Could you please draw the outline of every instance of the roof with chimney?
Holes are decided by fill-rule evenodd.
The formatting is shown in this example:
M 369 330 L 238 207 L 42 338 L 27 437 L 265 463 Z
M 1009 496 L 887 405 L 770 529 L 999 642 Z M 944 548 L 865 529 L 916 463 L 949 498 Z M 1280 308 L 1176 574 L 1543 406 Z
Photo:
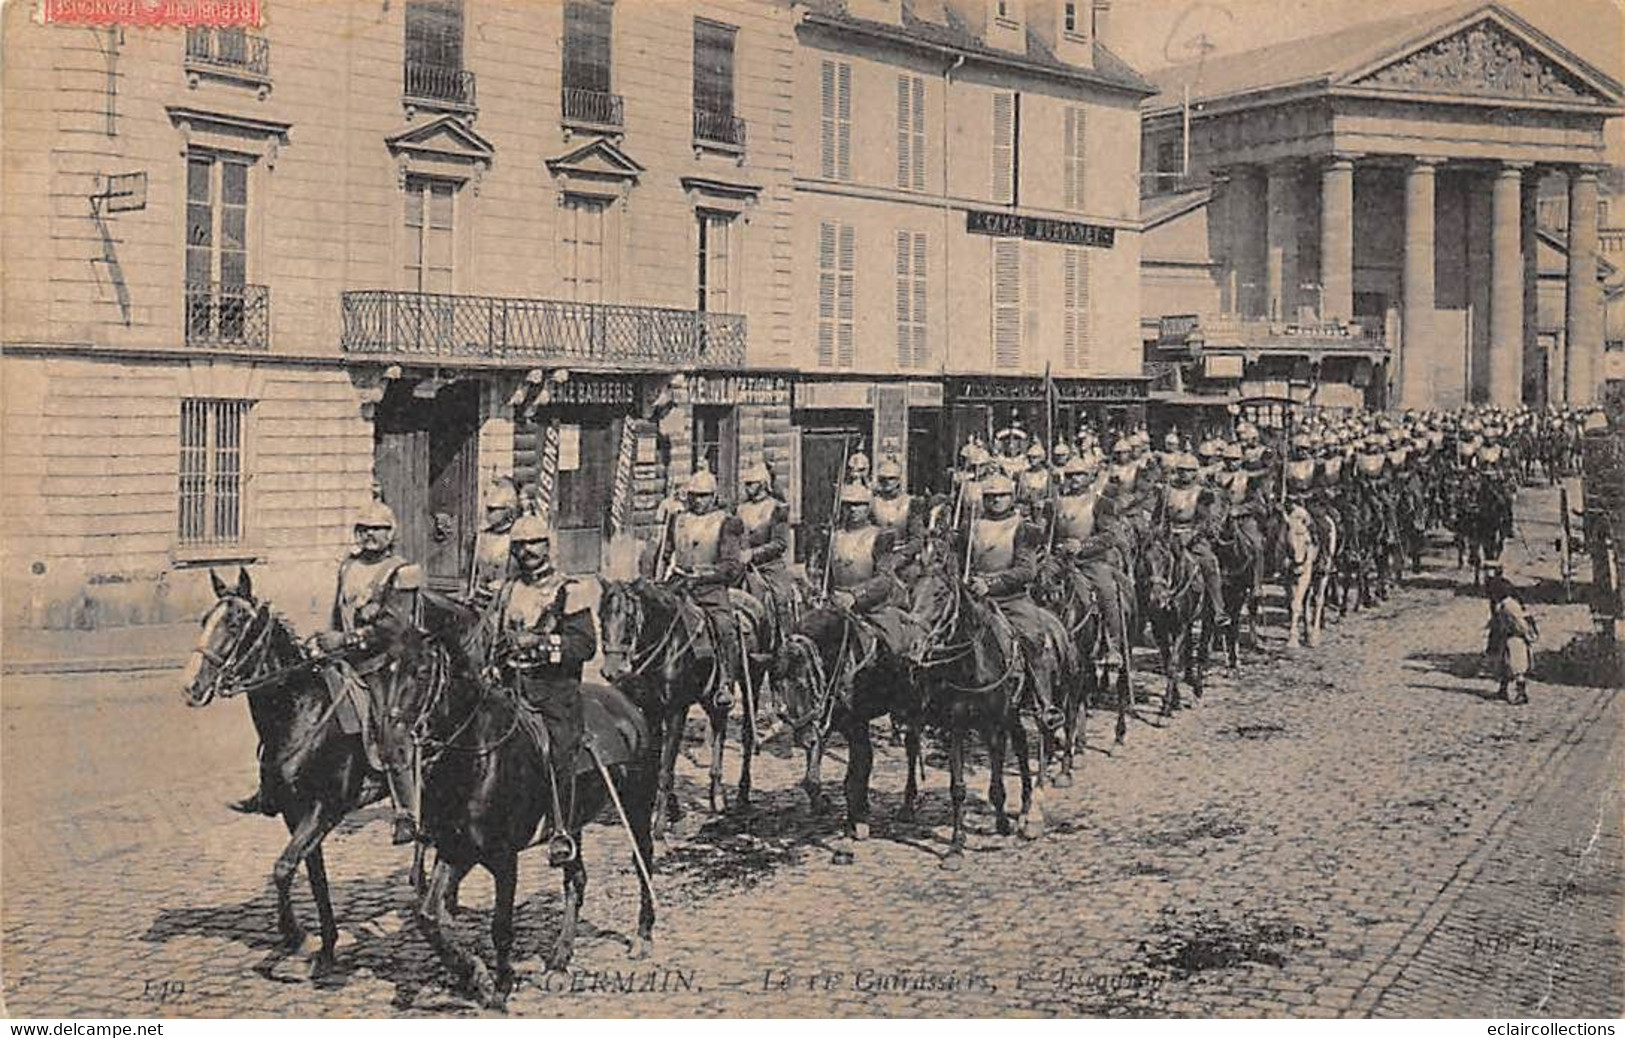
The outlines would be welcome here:
M 779 0 L 794 9 L 802 11 L 809 22 L 860 33 L 873 38 L 960 54 L 968 59 L 1008 66 L 1144 96 L 1156 93 L 1157 86 L 1122 60 L 1097 39 L 1091 39 L 1093 69 L 1060 60 L 1030 26 L 1025 27 L 1025 54 L 990 45 L 967 25 L 964 19 L 941 0 L 902 0 L 900 25 L 853 16 L 845 0 Z M 935 17 L 923 15 L 928 8 Z
M 1209 102 L 1300 88 L 1358 87 L 1433 92 L 1449 92 L 1450 62 L 1471 64 L 1477 54 L 1489 49 L 1493 57 L 1514 56 L 1525 62 L 1515 78 L 1504 81 L 1509 96 L 1519 95 L 1535 100 L 1616 108 L 1625 100 L 1620 84 L 1499 3 L 1475 1 L 1364 23 L 1323 34 L 1236 53 L 1220 54 L 1150 72 L 1160 91 L 1143 106 L 1148 115 L 1180 109 L 1187 87 L 1191 101 Z

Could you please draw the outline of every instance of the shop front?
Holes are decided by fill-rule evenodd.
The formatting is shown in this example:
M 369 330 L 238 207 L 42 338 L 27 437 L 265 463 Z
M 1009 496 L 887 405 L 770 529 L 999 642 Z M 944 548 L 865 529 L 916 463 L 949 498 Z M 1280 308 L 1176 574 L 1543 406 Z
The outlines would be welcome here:
M 972 437 L 991 445 L 1005 431 L 1020 426 L 1031 442 L 1046 441 L 1047 448 L 1062 438 L 1071 443 L 1080 429 L 1090 427 L 1106 438 L 1122 430 L 1140 427 L 1145 422 L 1148 380 L 1142 376 L 1111 378 L 1055 378 L 1047 389 L 1045 379 L 979 376 L 950 379 L 945 387 L 947 420 L 941 438 L 941 449 L 952 458 Z

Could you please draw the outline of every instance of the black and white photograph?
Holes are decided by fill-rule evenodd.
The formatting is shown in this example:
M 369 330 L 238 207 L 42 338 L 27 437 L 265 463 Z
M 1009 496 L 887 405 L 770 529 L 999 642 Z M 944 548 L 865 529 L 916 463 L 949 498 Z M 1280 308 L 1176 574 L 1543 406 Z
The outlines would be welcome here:
M 218 1020 L 433 1020 L 457 1033 L 503 1020 L 1072 1019 L 1123 1029 L 1229 1019 L 1477 1022 L 1462 1033 L 1609 1036 L 1625 1008 L 1625 5 L 1621 0 L 544 0 L 6 0 L 0 16 L 0 1015 L 59 1027 L 11 1033 L 149 1035 Z M 148 1030 L 76 1031 L 93 1020 Z

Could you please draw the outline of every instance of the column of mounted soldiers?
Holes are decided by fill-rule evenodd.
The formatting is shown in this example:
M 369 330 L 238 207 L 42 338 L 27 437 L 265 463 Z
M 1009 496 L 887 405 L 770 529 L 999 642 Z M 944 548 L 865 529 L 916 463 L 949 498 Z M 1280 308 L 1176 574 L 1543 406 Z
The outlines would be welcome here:
M 791 569 L 789 508 L 760 461 L 743 468 L 741 499 L 730 509 L 719 498 L 716 477 L 702 468 L 660 509 L 662 527 L 645 575 L 699 607 L 710 635 L 689 640 L 715 657 L 710 706 L 724 711 L 744 696 L 755 717 L 773 711 L 752 685 L 752 668 L 809 606 L 829 606 L 863 619 L 898 658 L 917 659 L 919 642 L 933 635 L 910 609 L 909 588 L 929 569 L 952 573 L 971 599 L 994 604 L 1008 621 L 1026 659 L 1025 708 L 1047 733 L 1061 729 L 1058 646 L 1069 642 L 1068 626 L 1031 594 L 1042 567 L 1062 567 L 1094 599 L 1138 603 L 1128 637 L 1139 642 L 1152 578 L 1145 560 L 1149 546 L 1163 545 L 1186 571 L 1206 638 L 1227 632 L 1237 615 L 1226 607 L 1227 558 L 1253 559 L 1241 582 L 1251 596 L 1294 565 L 1289 531 L 1300 528 L 1322 554 L 1316 565 L 1358 606 L 1385 595 L 1408 561 L 1418 566 L 1422 536 L 1441 525 L 1455 534 L 1458 551 L 1493 570 L 1511 527 L 1511 500 L 1521 482 L 1573 473 L 1582 426 L 1602 418 L 1591 410 L 1468 409 L 1452 412 L 1306 414 L 1265 430 L 1243 419 L 1194 439 L 1175 427 L 1156 446 L 1145 428 L 1082 429 L 1049 447 L 1014 422 L 991 438 L 964 443 L 946 494 L 912 494 L 896 458 L 849 454 L 827 527 L 807 524 L 815 539 L 805 577 Z M 587 584 L 558 572 L 554 558 L 555 532 L 541 510 L 509 483 L 489 496 L 468 585 L 457 598 L 471 627 L 482 629 L 480 673 L 527 705 L 539 722 L 538 747 L 555 776 L 552 818 L 570 818 L 582 731 L 582 669 L 599 651 Z M 375 498 L 354 522 L 355 548 L 338 566 L 330 628 L 309 642 L 333 696 L 333 721 L 360 735 L 394 805 L 396 843 L 419 839 L 421 749 L 401 708 L 404 684 L 417 679 L 395 649 L 403 631 L 428 625 L 424 573 L 396 549 L 397 519 L 388 506 Z M 263 767 L 259 791 L 233 807 L 248 812 L 277 813 L 277 778 Z M 578 853 L 565 828 L 543 821 L 552 863 L 562 865 Z M 741 636 L 741 618 L 754 631 L 747 646 Z

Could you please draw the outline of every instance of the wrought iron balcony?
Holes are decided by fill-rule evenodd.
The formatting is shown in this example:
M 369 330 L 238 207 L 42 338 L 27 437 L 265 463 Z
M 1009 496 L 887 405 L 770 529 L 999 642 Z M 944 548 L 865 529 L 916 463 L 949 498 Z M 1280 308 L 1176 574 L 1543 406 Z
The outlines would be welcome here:
M 476 79 L 472 71 L 408 59 L 404 66 L 404 94 L 407 100 L 472 110 L 476 105 Z
M 185 342 L 191 346 L 262 350 L 268 347 L 270 320 L 269 288 L 262 285 L 213 283 L 188 283 L 185 288 Z
M 592 362 L 652 370 L 673 370 L 684 367 L 735 368 L 744 364 L 746 328 L 744 316 L 643 306 L 536 299 L 430 294 L 382 290 L 362 290 L 342 293 L 344 324 L 342 344 L 345 352 L 445 359 L 467 358 Z
M 188 72 L 217 74 L 259 82 L 270 80 L 270 43 L 268 39 L 239 28 L 189 27 L 187 31 L 185 61 Z
M 696 108 L 693 114 L 693 135 L 696 142 L 743 151 L 746 144 L 746 124 L 744 120 L 735 116 L 730 112 L 712 111 Z
M 623 100 L 620 95 L 599 91 L 564 87 L 561 100 L 563 121 L 567 124 L 618 128 L 624 126 Z

